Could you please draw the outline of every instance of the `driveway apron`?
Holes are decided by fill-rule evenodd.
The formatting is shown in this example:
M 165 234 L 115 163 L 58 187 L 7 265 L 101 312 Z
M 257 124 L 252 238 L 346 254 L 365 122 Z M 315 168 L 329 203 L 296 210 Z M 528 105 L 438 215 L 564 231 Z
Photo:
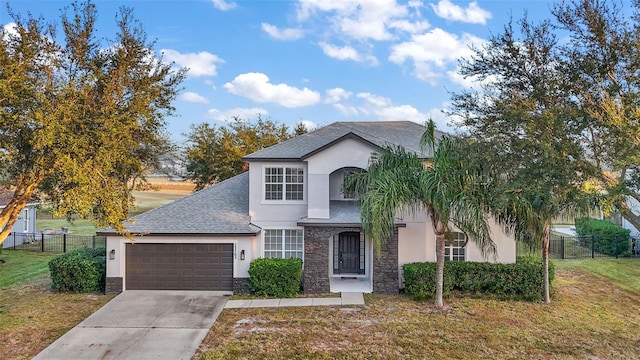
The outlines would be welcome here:
M 34 358 L 40 360 L 65 359 L 190 359 L 193 355 L 227 302 L 229 293 L 209 291 L 154 291 L 128 290 L 118 295 L 97 311 L 57 340 Z

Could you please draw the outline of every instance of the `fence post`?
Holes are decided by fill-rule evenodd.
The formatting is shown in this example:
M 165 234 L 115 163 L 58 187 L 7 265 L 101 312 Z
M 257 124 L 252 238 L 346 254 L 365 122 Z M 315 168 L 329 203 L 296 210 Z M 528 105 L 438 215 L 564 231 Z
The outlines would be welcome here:
M 45 245 L 44 238 L 45 240 L 44 233 L 41 233 L 41 252 L 45 252 Z
M 92 248 L 95 249 L 96 247 L 96 237 L 94 234 L 92 237 Z
M 561 245 L 561 259 L 565 259 L 565 240 L 564 236 L 562 236 L 560 237 Z
M 15 251 L 16 241 L 16 234 L 17 233 L 13 232 L 13 247 Z
M 591 237 L 591 245 L 592 255 L 592 259 L 595 258 L 595 237 L 593 234 Z
M 63 253 L 66 253 L 67 244 L 66 239 L 66 233 L 64 233 L 63 236 Z

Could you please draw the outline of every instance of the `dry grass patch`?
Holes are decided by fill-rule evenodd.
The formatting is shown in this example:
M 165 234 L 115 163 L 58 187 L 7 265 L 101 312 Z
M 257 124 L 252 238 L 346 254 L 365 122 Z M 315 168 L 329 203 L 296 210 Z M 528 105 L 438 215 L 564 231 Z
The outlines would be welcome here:
M 51 290 L 51 281 L 48 274 L 23 283 L 3 289 L 0 293 L 0 339 L 0 359 L 31 359 L 50 344 L 110 300 L 114 296 L 95 294 L 77 294 L 57 293 Z
M 608 280 L 577 269 L 558 269 L 553 304 L 462 298 L 448 300 L 448 311 L 435 311 L 430 303 L 416 302 L 402 296 L 367 295 L 365 307 L 311 307 L 268 309 L 229 309 L 224 311 L 213 326 L 194 358 L 209 359 L 367 359 L 375 358 L 446 359 L 635 359 L 640 353 L 640 314 L 638 309 L 640 291 L 623 289 Z

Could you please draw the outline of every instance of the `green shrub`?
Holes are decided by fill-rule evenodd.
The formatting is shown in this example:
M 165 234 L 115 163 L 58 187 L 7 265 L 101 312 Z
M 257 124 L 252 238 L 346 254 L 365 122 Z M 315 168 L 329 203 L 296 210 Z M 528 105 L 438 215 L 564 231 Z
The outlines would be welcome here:
M 249 281 L 251 290 L 253 294 L 260 296 L 289 297 L 299 293 L 302 276 L 302 261 L 299 259 L 284 259 L 271 258 L 267 259 L 257 259 L 251 262 L 249 269 Z
M 444 273 L 443 296 L 448 297 L 453 290 L 481 296 L 485 295 L 505 299 L 536 301 L 541 299 L 543 291 L 543 271 L 542 262 L 538 259 L 523 257 L 518 257 L 516 263 L 508 264 L 501 264 L 470 262 L 446 262 Z M 404 264 L 403 266 L 405 293 L 419 300 L 435 297 L 435 278 L 436 264 L 427 262 Z M 549 276 L 552 283 L 554 276 L 554 266 L 550 263 Z
M 594 251 L 608 255 L 615 256 L 630 256 L 629 245 L 630 231 L 608 221 L 589 218 L 580 218 L 575 221 L 577 235 L 582 236 L 593 236 L 593 243 L 586 242 L 585 246 L 593 246 Z
M 49 261 L 49 267 L 54 289 L 59 291 L 82 292 L 104 292 L 106 272 L 106 248 L 100 248 L 94 249 L 86 248 L 74 250 L 56 257 Z

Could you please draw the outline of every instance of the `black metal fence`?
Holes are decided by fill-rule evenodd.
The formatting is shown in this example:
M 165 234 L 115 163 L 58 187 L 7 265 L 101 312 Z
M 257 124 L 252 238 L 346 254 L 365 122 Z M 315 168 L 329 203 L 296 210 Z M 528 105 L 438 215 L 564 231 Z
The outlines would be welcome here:
M 53 234 L 41 233 L 14 233 L 9 235 L 2 245 L 4 250 L 22 250 L 42 252 L 55 252 L 62 253 L 81 248 L 93 248 L 106 247 L 106 237 L 94 235 L 77 235 L 65 233 L 57 233 Z
M 549 258 L 564 259 L 603 258 L 640 257 L 640 238 L 631 238 L 627 237 L 618 239 L 602 238 L 595 236 L 573 236 L 554 233 L 550 234 L 549 249 Z M 539 254 L 541 250 L 538 244 L 536 248 L 530 248 L 523 244 L 518 244 L 518 255 L 524 255 Z

